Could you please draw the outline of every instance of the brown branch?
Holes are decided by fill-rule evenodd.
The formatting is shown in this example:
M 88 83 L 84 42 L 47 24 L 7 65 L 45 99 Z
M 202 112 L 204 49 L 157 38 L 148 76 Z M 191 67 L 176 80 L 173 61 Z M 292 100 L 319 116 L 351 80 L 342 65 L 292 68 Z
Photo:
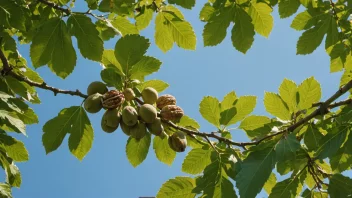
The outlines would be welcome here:
M 143 101 L 136 97 L 134 99 L 138 104 L 143 105 L 145 103 Z
M 8 75 L 6 74 L 12 70 L 12 68 L 9 64 L 7 59 L 5 55 L 1 49 L 3 37 L 0 37 L 0 60 L 2 61 L 3 65 L 3 69 L 1 71 L 1 75 L 3 76 Z
M 62 7 L 61 7 L 58 5 L 52 2 L 44 0 L 38 0 L 38 1 L 51 7 L 55 9 L 63 12 L 67 15 L 70 15 L 71 14 L 71 10 L 70 9 L 66 9 Z
M 37 87 L 42 89 L 49 90 L 55 93 L 54 94 L 54 95 L 61 94 L 66 94 L 74 96 L 78 96 L 83 98 L 87 98 L 88 96 L 84 94 L 77 89 L 76 91 L 66 90 L 59 89 L 48 85 L 44 82 L 43 83 L 39 83 L 32 81 L 26 77 L 19 75 L 12 71 L 11 71 L 7 74 L 20 81 L 25 82 L 31 86 Z
M 352 104 L 352 98 L 351 98 L 349 99 L 348 99 L 341 101 L 333 103 L 332 103 L 327 107 L 330 109 L 332 109 L 340 106 Z M 313 103 L 312 107 L 318 107 L 322 105 L 323 103 L 324 102 L 319 102 L 314 104 Z
M 241 147 L 245 149 L 246 146 L 255 145 L 257 145 L 264 141 L 268 139 L 270 139 L 281 134 L 294 131 L 296 129 L 302 125 L 306 123 L 315 117 L 319 115 L 323 115 L 327 114 L 330 107 L 332 105 L 335 107 L 339 106 L 344 105 L 349 102 L 343 101 L 331 104 L 333 102 L 338 98 L 348 91 L 348 90 L 352 88 L 352 80 L 351 80 L 344 86 L 337 91 L 337 92 L 324 102 L 321 103 L 319 108 L 318 108 L 313 112 L 304 118 L 295 123 L 291 125 L 285 129 L 273 134 L 264 137 L 256 141 L 252 142 L 236 142 L 226 138 L 219 136 L 214 133 L 205 133 L 192 130 L 182 127 L 181 127 L 170 121 L 162 120 L 163 122 L 176 129 L 185 132 L 185 133 L 200 136 L 205 138 L 206 137 L 214 138 L 220 141 L 230 145 L 233 145 Z M 142 104 L 144 103 L 137 98 L 136 100 L 138 103 Z
M 332 109 L 340 106 L 352 104 L 352 99 L 348 99 L 346 100 L 333 103 L 330 105 L 329 106 L 330 109 Z
M 39 83 L 32 81 L 26 77 L 18 74 L 12 71 L 12 68 L 8 62 L 8 61 L 0 47 L 0 59 L 2 62 L 4 66 L 3 71 L 2 69 L 1 74 L 6 75 L 12 76 L 14 78 L 20 81 L 25 82 L 31 86 L 37 87 L 43 89 L 52 91 L 56 95 L 60 93 L 61 94 L 66 94 L 74 96 L 78 96 L 83 98 L 87 98 L 88 96 L 84 94 L 77 89 L 76 91 L 64 90 L 49 86 L 44 82 L 43 83 Z

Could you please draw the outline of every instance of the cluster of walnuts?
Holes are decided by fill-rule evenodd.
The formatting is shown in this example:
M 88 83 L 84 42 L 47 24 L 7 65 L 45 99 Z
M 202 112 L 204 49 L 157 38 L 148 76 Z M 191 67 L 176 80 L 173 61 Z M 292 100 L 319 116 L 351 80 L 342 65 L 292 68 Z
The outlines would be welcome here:
M 98 113 L 103 107 L 106 111 L 102 117 L 101 124 L 102 130 L 108 133 L 113 133 L 120 125 L 123 132 L 127 135 L 138 140 L 144 137 L 148 131 L 152 134 L 164 138 L 168 138 L 168 141 L 170 148 L 177 152 L 181 152 L 185 151 L 187 144 L 186 138 L 183 132 L 177 131 L 169 136 L 165 133 L 162 120 L 178 122 L 184 114 L 183 110 L 178 106 L 176 106 L 176 100 L 174 96 L 168 94 L 158 97 L 158 93 L 153 87 L 145 87 L 140 94 L 143 100 L 143 104 L 139 105 L 133 101 L 137 98 L 132 88 L 127 88 L 122 91 L 114 90 L 109 91 L 105 84 L 96 80 L 90 84 L 87 89 L 88 98 L 84 102 L 84 107 L 87 112 L 92 113 Z

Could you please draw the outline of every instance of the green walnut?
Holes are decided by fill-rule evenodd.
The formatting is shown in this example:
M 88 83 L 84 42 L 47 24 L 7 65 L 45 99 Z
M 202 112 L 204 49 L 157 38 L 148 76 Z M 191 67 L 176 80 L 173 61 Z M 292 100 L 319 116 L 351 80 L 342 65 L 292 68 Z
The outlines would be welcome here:
M 151 104 L 153 104 L 157 101 L 158 97 L 158 93 L 154 88 L 150 87 L 146 87 L 141 93 L 144 103 Z
M 104 114 L 102 118 L 102 120 L 104 123 L 106 125 L 110 127 L 118 127 L 121 119 L 121 115 L 119 113 L 117 109 L 110 109 L 108 110 L 107 110 Z
M 182 132 L 178 131 L 169 136 L 168 143 L 171 149 L 177 152 L 184 152 L 187 146 L 187 142 L 186 137 Z
M 145 123 L 141 122 L 139 122 L 134 126 L 132 127 L 130 132 L 131 136 L 132 137 L 136 139 L 140 139 L 144 137 L 145 136 L 147 132 Z
M 118 124 L 116 127 L 112 127 L 108 125 L 107 124 L 104 120 L 103 118 L 101 121 L 101 127 L 104 132 L 111 133 L 115 131 L 118 127 Z
M 102 104 L 101 99 L 102 101 L 102 95 L 99 93 L 95 93 L 95 94 L 88 96 L 84 102 L 84 107 L 87 112 L 91 113 L 95 113 L 99 112 L 102 108 L 103 107 Z
M 133 90 L 130 88 L 128 88 L 124 90 L 123 93 L 126 101 L 131 101 L 135 98 L 135 94 Z
M 132 127 L 125 124 L 122 120 L 122 118 L 120 124 L 120 125 L 123 132 L 125 134 L 128 136 L 132 135 L 131 134 L 131 131 L 134 126 L 132 126 Z
M 87 92 L 88 96 L 92 95 L 96 93 L 104 94 L 109 91 L 108 90 L 108 89 L 104 83 L 99 81 L 95 81 L 91 83 L 90 84 L 87 89 Z
M 135 108 L 131 106 L 127 106 L 123 109 L 122 114 L 122 119 L 124 123 L 128 126 L 135 126 L 133 125 L 137 124 L 138 118 L 138 114 Z
M 143 121 L 145 121 L 147 123 L 153 123 L 157 117 L 157 111 L 153 105 L 147 104 L 142 104 L 144 105 L 140 106 L 139 110 L 139 114 Z
M 147 127 L 150 133 L 156 136 L 161 136 L 163 134 L 164 130 L 163 126 L 161 122 L 161 119 L 160 118 L 156 118 L 154 122 L 150 124 L 147 124 Z

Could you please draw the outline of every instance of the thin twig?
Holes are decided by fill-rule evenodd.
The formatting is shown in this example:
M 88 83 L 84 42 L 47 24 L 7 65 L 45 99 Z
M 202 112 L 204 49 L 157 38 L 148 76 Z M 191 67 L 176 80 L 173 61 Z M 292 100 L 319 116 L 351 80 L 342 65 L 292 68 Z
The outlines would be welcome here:
M 59 89 L 48 85 L 44 82 L 43 83 L 39 83 L 32 81 L 26 77 L 19 75 L 12 71 L 11 71 L 7 74 L 20 81 L 25 82 L 31 86 L 37 87 L 43 89 L 52 91 L 55 95 L 60 94 L 66 94 L 74 96 L 78 96 L 83 98 L 87 98 L 88 96 L 84 94 L 77 89 L 76 91 L 66 90 Z
M 1 60 L 3 64 L 3 68 L 1 72 L 1 75 L 4 76 L 8 74 L 8 71 L 9 73 L 12 69 L 12 68 L 9 64 L 7 59 L 5 55 L 1 49 L 3 37 L 0 37 L 0 60 Z
M 26 77 L 18 74 L 12 71 L 12 67 L 9 64 L 7 59 L 1 49 L 0 47 L 0 58 L 4 66 L 3 70 L 0 72 L 3 74 L 11 76 L 16 79 L 20 81 L 25 82 L 31 86 L 37 87 L 43 89 L 52 91 L 56 95 L 60 93 L 61 94 L 68 94 L 74 96 L 78 96 L 83 98 L 87 98 L 88 96 L 84 94 L 77 89 L 76 91 L 64 90 L 49 86 L 44 82 L 43 83 L 39 83 L 32 81 Z
M 51 7 L 55 9 L 63 12 L 67 15 L 70 15 L 71 13 L 71 11 L 72 10 L 68 9 L 61 7 L 58 5 L 52 2 L 44 0 L 38 0 L 38 1 Z
M 165 123 L 174 128 L 189 134 L 197 135 L 197 136 L 214 138 L 227 144 L 238 146 L 244 148 L 247 146 L 253 145 L 257 145 L 266 140 L 282 134 L 285 133 L 294 131 L 296 129 L 309 121 L 315 117 L 319 115 L 324 115 L 328 113 L 329 105 L 345 93 L 350 89 L 352 88 L 352 80 L 346 84 L 346 85 L 341 88 L 333 95 L 324 102 L 321 103 L 319 108 L 318 108 L 313 112 L 304 118 L 295 123 L 291 125 L 285 129 L 276 133 L 266 136 L 256 141 L 252 142 L 235 142 L 229 139 L 219 136 L 214 133 L 204 133 L 188 129 L 181 127 L 170 121 L 165 120 L 161 120 Z M 347 103 L 343 101 L 341 102 L 334 103 L 335 107 L 337 105 L 344 105 Z M 138 99 L 136 99 L 136 101 L 142 104 L 144 103 Z
M 214 150 L 215 151 L 218 153 L 217 149 L 216 149 L 212 143 L 207 136 L 204 137 L 206 140 Z

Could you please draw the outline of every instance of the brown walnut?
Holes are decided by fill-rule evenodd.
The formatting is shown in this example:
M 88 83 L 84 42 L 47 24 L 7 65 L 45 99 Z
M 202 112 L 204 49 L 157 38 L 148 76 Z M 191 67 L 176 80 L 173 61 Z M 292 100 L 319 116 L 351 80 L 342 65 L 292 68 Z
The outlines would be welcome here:
M 178 106 L 174 105 L 168 105 L 163 107 L 160 113 L 162 119 L 166 120 L 175 121 L 179 121 L 184 114 L 183 110 Z
M 161 96 L 158 98 L 156 103 L 158 108 L 161 109 L 166 106 L 169 105 L 176 105 L 176 98 L 174 96 L 167 94 L 162 96 Z
M 104 94 L 102 98 L 102 104 L 104 108 L 109 109 L 114 109 L 120 107 L 125 100 L 124 95 L 122 92 L 115 90 L 111 90 Z

